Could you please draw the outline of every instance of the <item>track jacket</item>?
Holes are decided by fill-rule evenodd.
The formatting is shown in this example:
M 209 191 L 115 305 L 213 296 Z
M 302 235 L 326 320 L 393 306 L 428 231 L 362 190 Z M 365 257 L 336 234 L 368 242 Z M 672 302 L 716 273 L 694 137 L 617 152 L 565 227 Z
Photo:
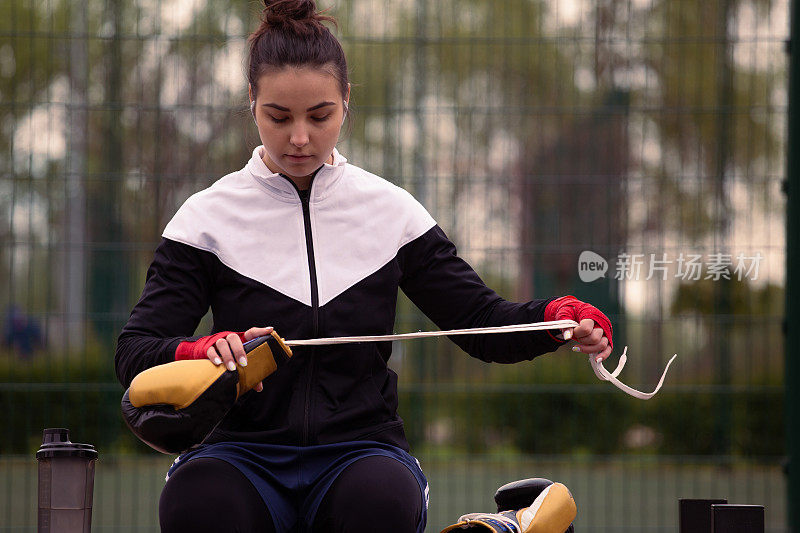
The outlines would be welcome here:
M 290 179 L 270 171 L 261 159 L 263 147 L 257 147 L 247 165 L 189 198 L 167 225 L 147 275 L 144 290 L 118 340 L 115 369 L 125 388 L 139 371 L 174 360 L 177 344 L 191 337 L 210 305 L 213 316 L 213 331 L 243 331 L 254 326 L 273 326 L 281 336 L 288 339 L 393 333 L 398 287 L 441 329 L 493 326 L 541 321 L 548 299 L 519 304 L 506 301 L 488 288 L 470 266 L 456 255 L 456 248 L 423 207 L 406 191 L 349 163 L 335 150 L 333 164 L 319 168 L 308 191 L 299 191 Z M 209 439 L 209 443 L 226 440 L 298 445 L 309 445 L 358 440 L 380 441 L 408 449 L 397 404 L 397 375 L 387 367 L 391 342 L 294 348 L 290 363 L 264 380 L 264 391 L 245 394 Z M 453 337 L 453 341 L 471 355 L 486 361 L 509 363 L 530 359 L 560 346 L 545 332 Z

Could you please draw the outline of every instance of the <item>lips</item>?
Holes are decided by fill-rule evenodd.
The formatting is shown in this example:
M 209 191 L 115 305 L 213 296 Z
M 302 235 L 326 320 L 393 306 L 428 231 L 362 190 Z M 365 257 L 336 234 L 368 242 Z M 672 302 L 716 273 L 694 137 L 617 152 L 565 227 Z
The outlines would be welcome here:
M 300 155 L 286 154 L 287 159 L 288 158 L 292 161 L 300 162 L 308 160 L 312 158 L 312 156 L 310 155 Z

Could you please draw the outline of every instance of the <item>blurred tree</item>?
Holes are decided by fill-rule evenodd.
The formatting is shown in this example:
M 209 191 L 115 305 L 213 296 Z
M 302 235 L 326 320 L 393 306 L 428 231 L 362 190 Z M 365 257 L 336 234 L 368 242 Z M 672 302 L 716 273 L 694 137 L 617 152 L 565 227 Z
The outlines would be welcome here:
M 618 297 L 614 280 L 579 285 L 574 277 L 576 253 L 588 245 L 614 254 L 634 235 L 703 237 L 726 210 L 711 212 L 704 200 L 711 193 L 723 207 L 729 191 L 718 176 L 774 158 L 781 146 L 765 117 L 745 109 L 773 109 L 774 73 L 732 61 L 736 14 L 745 9 L 768 12 L 770 0 L 626 3 L 599 0 L 574 23 L 561 23 L 554 15 L 555 5 L 538 0 L 443 0 L 434 7 L 424 1 L 376 3 L 365 0 L 319 3 L 334 8 L 353 72 L 355 120 L 347 142 L 353 161 L 409 188 L 430 208 L 456 240 L 473 243 L 466 255 L 495 265 L 521 239 L 519 297 L 574 292 L 616 314 Z M 183 198 L 240 165 L 257 139 L 246 113 L 246 85 L 242 70 L 246 34 L 257 25 L 259 3 L 246 0 L 186 3 L 166 0 L 155 4 L 134 2 L 56 3 L 4 2 L 0 8 L 0 90 L 6 103 L 0 110 L 5 127 L 0 131 L 1 167 L 13 180 L 3 180 L 0 199 L 10 220 L 0 230 L 4 243 L 19 239 L 21 228 L 12 224 L 13 214 L 29 203 L 43 205 L 48 226 L 37 245 L 52 247 L 54 231 L 68 219 L 67 194 L 52 194 L 80 154 L 41 154 L 14 144 L 22 125 L 40 111 L 54 116 L 61 103 L 75 101 L 75 57 L 52 52 L 67 49 L 77 36 L 73 22 L 79 10 L 85 10 L 87 43 L 86 203 L 90 306 L 86 310 L 105 338 L 123 322 L 161 229 Z M 28 262 L 30 276 L 54 288 L 37 292 L 41 308 L 53 305 L 62 275 L 39 262 Z M 658 157 L 642 158 L 641 137 L 631 136 L 631 126 L 657 129 Z M 625 179 L 632 173 L 658 177 L 654 190 L 634 194 Z M 80 130 L 53 118 L 53 136 L 80 137 Z M 626 217 L 622 205 L 643 204 L 644 219 Z M 2 247 L 0 269 L 12 269 L 14 248 Z M 594 41 L 583 40 L 586 24 L 594 27 Z M 495 256 L 477 254 L 477 248 L 502 250 Z M 129 275 L 118 268 L 120 263 L 137 265 Z M 33 38 L 47 27 L 49 38 Z
M 741 13 L 752 12 L 756 20 L 770 12 L 771 0 L 617 2 L 594 0 L 576 21 L 557 18 L 558 3 L 541 0 L 411 0 L 405 1 L 327 0 L 319 4 L 335 7 L 352 73 L 354 118 L 345 153 L 352 161 L 410 189 L 429 208 L 494 286 L 514 293 L 512 274 L 519 270 L 518 298 L 572 292 L 617 315 L 618 295 L 614 279 L 581 284 L 576 281 L 576 253 L 587 247 L 613 254 L 629 244 L 730 243 L 731 175 L 742 175 L 747 188 L 766 188 L 768 180 L 747 180 L 772 165 L 782 148 L 774 122 L 779 62 L 737 61 Z M 15 0 L 0 3 L 0 215 L 0 258 L 0 304 L 26 300 L 26 306 L 58 318 L 68 311 L 90 317 L 93 333 L 108 346 L 142 287 L 144 272 L 164 224 L 187 196 L 242 165 L 258 140 L 246 107 L 245 36 L 256 26 L 261 3 L 249 0 L 221 2 L 146 1 L 38 2 Z M 405 378 L 419 382 L 486 376 L 486 366 L 467 359 L 444 342 L 413 345 L 404 353 Z M 670 312 L 739 309 L 736 283 L 680 288 Z M 64 244 L 84 255 L 87 285 L 66 287 Z M 62 228 L 82 228 L 70 223 L 70 182 L 82 187 L 85 227 L 66 239 Z M 84 311 L 69 303 L 67 289 L 87 299 Z M 529 376 L 504 367 L 529 382 L 545 373 L 540 366 Z M 419 405 L 409 412 L 423 420 L 431 415 Z M 556 383 L 575 378 L 552 369 Z M 420 441 L 423 423 L 408 425 Z M 473 398 L 464 410 L 465 420 L 474 415 Z M 578 402 L 575 409 L 592 413 L 591 405 Z M 658 315 L 652 334 L 657 339 L 662 321 Z M 503 401 L 495 408 L 513 418 Z M 48 366 L 35 379 L 48 380 Z M 449 351 L 459 363 L 439 355 Z

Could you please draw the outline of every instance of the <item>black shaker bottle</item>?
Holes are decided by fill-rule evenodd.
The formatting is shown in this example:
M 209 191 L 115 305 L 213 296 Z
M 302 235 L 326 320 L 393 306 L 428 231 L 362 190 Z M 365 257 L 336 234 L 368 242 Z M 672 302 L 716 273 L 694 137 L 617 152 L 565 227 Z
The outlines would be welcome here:
M 36 453 L 38 464 L 38 533 L 89 533 L 91 529 L 91 520 L 95 464 L 98 454 L 93 445 L 72 443 L 69 439 L 69 430 L 64 428 L 44 429 L 42 446 Z

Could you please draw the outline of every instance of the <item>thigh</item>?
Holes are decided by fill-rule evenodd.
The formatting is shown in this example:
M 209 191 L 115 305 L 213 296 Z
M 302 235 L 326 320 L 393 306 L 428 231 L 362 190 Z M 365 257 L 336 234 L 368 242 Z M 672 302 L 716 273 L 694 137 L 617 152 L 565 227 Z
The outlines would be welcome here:
M 340 473 L 324 497 L 317 513 L 314 523 L 314 532 L 349 533 L 358 533 L 365 532 L 378 533 L 384 531 L 388 533 L 416 533 L 423 516 L 424 499 L 418 482 L 407 466 L 390 457 L 375 455 L 357 460 Z
M 162 492 L 159 504 L 159 516 L 162 533 L 240 532 L 275 532 L 273 521 L 263 500 L 246 476 L 235 467 L 222 460 L 211 458 L 199 458 L 190 460 L 179 468 L 171 475 Z

